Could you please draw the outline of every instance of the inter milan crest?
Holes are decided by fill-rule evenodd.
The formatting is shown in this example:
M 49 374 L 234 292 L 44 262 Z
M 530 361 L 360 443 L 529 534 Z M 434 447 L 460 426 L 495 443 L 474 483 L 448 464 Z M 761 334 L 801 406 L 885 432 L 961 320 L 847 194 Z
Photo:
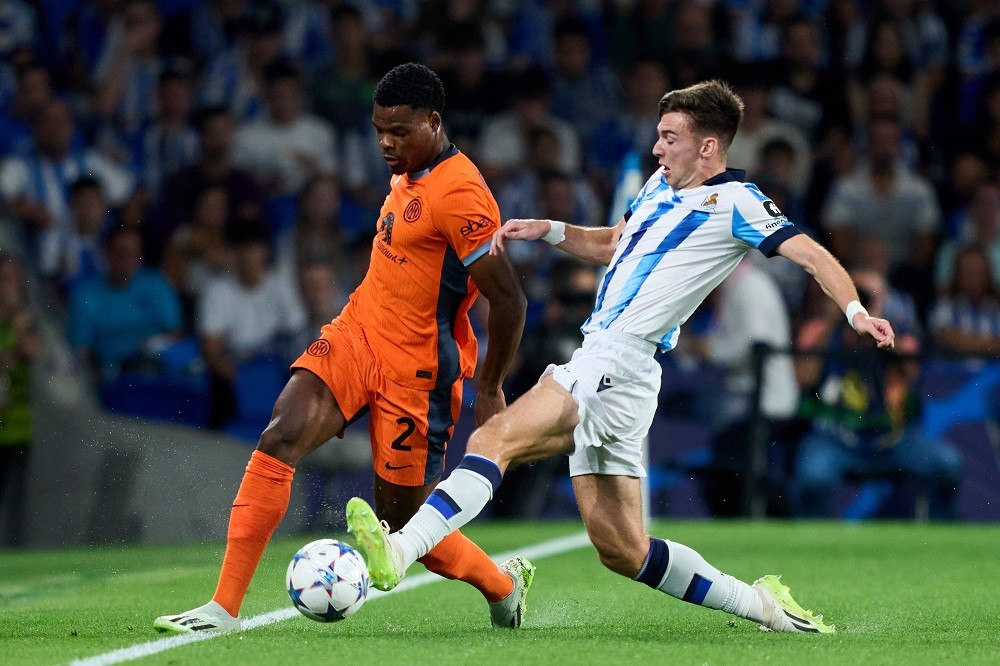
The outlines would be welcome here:
M 394 220 L 394 214 L 390 211 L 380 222 L 379 230 L 383 235 L 382 240 L 387 245 L 392 245 L 392 231 Z

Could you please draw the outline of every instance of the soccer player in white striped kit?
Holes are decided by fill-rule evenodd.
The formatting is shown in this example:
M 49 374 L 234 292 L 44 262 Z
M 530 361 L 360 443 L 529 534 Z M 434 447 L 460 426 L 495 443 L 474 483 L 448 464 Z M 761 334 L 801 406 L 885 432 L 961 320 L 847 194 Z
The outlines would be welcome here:
M 881 348 L 892 348 L 895 336 L 888 321 L 867 316 L 851 278 L 832 255 L 793 226 L 755 185 L 744 182 L 744 172 L 726 167 L 726 153 L 742 118 L 743 101 L 723 82 L 711 81 L 667 93 L 659 103 L 658 139 L 652 150 L 660 165 L 614 228 L 581 228 L 550 220 L 511 220 L 495 234 L 491 251 L 503 253 L 507 239 L 545 240 L 577 258 L 608 266 L 592 315 L 583 326 L 584 343 L 567 364 L 549 367 L 534 388 L 471 435 L 465 458 L 402 529 L 389 535 L 365 501 L 355 498 L 347 504 L 348 526 L 369 566 L 373 584 L 383 590 L 396 586 L 408 567 L 452 531 L 473 519 L 491 498 L 506 468 L 561 453 L 569 455 L 574 490 L 583 521 L 603 564 L 611 570 L 683 600 L 743 617 L 775 631 L 829 633 L 834 627 L 800 607 L 776 576 L 765 576 L 751 585 L 719 571 L 692 548 L 645 533 L 640 501 L 641 447 L 655 413 L 661 373 L 653 353 L 675 347 L 680 327 L 703 300 L 735 268 L 745 253 L 755 248 L 768 256 L 782 255 L 806 269 L 841 308 L 858 334 L 871 336 Z

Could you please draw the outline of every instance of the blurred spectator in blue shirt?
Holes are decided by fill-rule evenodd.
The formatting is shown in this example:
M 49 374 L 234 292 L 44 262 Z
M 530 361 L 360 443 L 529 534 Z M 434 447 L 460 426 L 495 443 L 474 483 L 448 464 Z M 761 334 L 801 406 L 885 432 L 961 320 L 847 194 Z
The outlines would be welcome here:
M 960 353 L 995 356 L 1000 356 L 1000 297 L 987 255 L 980 246 L 967 246 L 957 251 L 954 257 L 953 277 L 945 292 L 935 305 L 930 316 L 930 326 L 937 344 L 943 350 Z
M 160 272 L 142 267 L 141 240 L 137 231 L 120 227 L 109 235 L 106 242 L 107 271 L 81 284 L 71 293 L 67 326 L 70 343 L 101 383 L 113 379 L 132 363 L 142 363 L 179 335 L 182 328 L 181 308 L 176 293 Z
M 18 218 L 36 232 L 52 228 L 68 229 L 71 222 L 69 212 L 69 191 L 71 184 L 83 176 L 91 176 L 99 181 L 110 205 L 116 207 L 128 205 L 123 214 L 124 219 L 134 221 L 141 218 L 136 206 L 137 198 L 133 197 L 134 181 L 130 174 L 113 164 L 97 152 L 73 147 L 74 122 L 67 104 L 59 100 L 52 100 L 38 114 L 34 123 L 34 149 L 28 156 L 8 158 L 0 169 L 0 193 Z
M 589 30 L 587 24 L 580 19 L 566 18 L 556 24 L 554 32 L 554 70 L 552 114 L 572 124 L 581 137 L 589 137 L 600 124 L 614 117 L 620 106 L 620 94 L 616 77 L 609 69 L 593 64 Z
M 202 105 L 212 106 L 225 105 L 231 110 L 238 122 L 260 118 L 264 113 L 263 90 L 263 76 L 265 68 L 282 55 L 282 43 L 283 15 L 278 7 L 268 3 L 252 6 L 244 20 L 240 22 L 240 30 L 234 47 L 216 56 L 209 64 L 204 75 L 200 100 Z
M 10 105 L 0 116 L 0 158 L 11 156 L 24 156 L 29 154 L 33 148 L 32 125 L 35 118 L 54 98 L 51 83 L 51 76 L 49 70 L 39 63 L 32 61 L 18 68 L 16 76 L 16 84 L 13 98 Z
M 358 130 L 370 135 L 371 106 L 375 83 L 371 70 L 369 50 L 372 37 L 365 24 L 361 12 L 353 6 L 344 4 L 330 10 L 330 31 L 334 37 L 332 62 L 326 62 L 309 70 L 308 88 L 312 98 L 312 109 L 319 116 L 336 127 L 339 131 Z M 449 95 L 448 104 L 451 109 L 452 101 Z
M 36 39 L 36 18 L 34 8 L 28 3 L 21 0 L 0 0 L 0 59 L 8 59 L 16 48 L 27 46 L 34 46 Z
M 658 101 L 670 87 L 664 64 L 653 60 L 640 60 L 630 66 L 627 72 L 621 75 L 624 91 L 624 109 L 609 120 L 598 127 L 589 139 L 589 165 L 591 180 L 600 191 L 602 198 L 610 197 L 611 190 L 618 181 L 623 157 L 631 152 L 644 157 L 649 156 L 651 148 L 657 139 Z M 643 169 L 643 173 L 651 172 L 655 168 L 655 164 Z M 742 168 L 743 164 L 733 163 Z
M 193 96 L 192 83 L 187 72 L 167 69 L 160 75 L 157 96 L 157 111 L 155 120 L 146 127 L 139 137 L 134 152 L 133 165 L 148 193 L 154 199 L 158 198 L 164 181 L 170 175 L 196 162 L 199 155 L 199 138 L 197 132 L 189 123 Z
M 155 0 L 129 0 L 120 18 L 114 21 L 106 37 L 103 52 L 94 72 L 94 82 L 96 89 L 95 111 L 104 124 L 100 140 L 106 152 L 120 154 L 127 158 L 129 144 L 155 115 L 157 102 L 157 84 L 163 65 L 157 49 L 162 23 Z
M 946 240 L 937 251 L 935 267 L 935 285 L 939 291 L 944 291 L 952 284 L 956 256 L 959 250 L 968 245 L 975 245 L 982 249 L 988 257 L 995 287 L 1000 288 L 1000 223 L 1000 183 L 986 181 L 977 186 L 972 200 L 965 209 L 964 214 L 958 222 L 957 237 Z
M 85 177 L 76 181 L 70 188 L 70 211 L 72 219 L 72 227 L 66 230 L 52 229 L 42 234 L 39 240 L 39 252 L 38 269 L 41 275 L 51 279 L 63 294 L 71 293 L 76 286 L 104 272 L 106 265 L 103 235 L 108 229 L 110 220 L 107 204 L 99 182 L 95 178 Z

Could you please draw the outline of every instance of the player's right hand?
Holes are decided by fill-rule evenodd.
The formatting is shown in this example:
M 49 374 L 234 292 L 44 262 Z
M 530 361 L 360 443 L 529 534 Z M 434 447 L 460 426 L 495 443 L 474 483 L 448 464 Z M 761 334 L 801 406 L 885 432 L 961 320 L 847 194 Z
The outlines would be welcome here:
M 887 320 L 868 316 L 860 312 L 855 315 L 853 325 L 856 331 L 862 335 L 868 335 L 874 338 L 877 343 L 878 348 L 885 349 L 893 349 L 895 341 L 895 334 L 891 326 Z
M 490 255 L 497 255 L 505 252 L 505 239 L 530 241 L 540 239 L 551 230 L 551 223 L 547 220 L 525 219 L 510 219 L 494 234 L 491 242 Z

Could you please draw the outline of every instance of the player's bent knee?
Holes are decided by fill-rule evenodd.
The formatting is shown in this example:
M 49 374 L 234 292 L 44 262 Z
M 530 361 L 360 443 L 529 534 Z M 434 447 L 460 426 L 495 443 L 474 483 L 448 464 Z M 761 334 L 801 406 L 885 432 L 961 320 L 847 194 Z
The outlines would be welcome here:
M 279 419 L 271 422 L 261 435 L 259 439 L 257 449 L 262 452 L 294 467 L 308 451 L 304 451 L 299 444 L 299 432 L 289 428 Z

